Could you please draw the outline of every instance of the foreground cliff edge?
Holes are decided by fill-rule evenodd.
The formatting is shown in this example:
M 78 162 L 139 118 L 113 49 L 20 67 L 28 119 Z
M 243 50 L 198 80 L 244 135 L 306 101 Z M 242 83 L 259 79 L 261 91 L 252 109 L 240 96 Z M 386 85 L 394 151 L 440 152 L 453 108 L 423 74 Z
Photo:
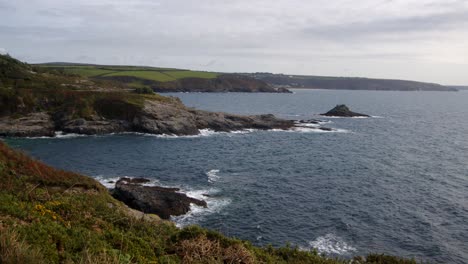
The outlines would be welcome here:
M 349 260 L 339 260 L 320 256 L 314 252 L 302 251 L 297 248 L 287 247 L 277 248 L 269 247 L 261 248 L 253 246 L 250 242 L 226 237 L 218 233 L 195 226 L 179 229 L 171 222 L 165 221 L 154 215 L 149 215 L 130 209 L 112 197 L 104 186 L 89 177 L 70 172 L 58 170 L 30 158 L 25 154 L 11 149 L 4 143 L 0 141 L 0 263 L 331 263 L 349 263 Z M 417 263 L 416 261 L 381 255 L 370 255 L 365 258 L 356 256 L 354 263 Z

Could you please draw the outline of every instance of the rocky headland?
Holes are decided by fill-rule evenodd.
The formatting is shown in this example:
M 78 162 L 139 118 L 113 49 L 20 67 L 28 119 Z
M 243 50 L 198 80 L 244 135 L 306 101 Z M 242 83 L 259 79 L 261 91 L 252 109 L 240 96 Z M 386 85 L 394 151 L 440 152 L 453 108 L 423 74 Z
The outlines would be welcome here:
M 95 103 L 92 109 L 92 114 L 87 116 L 78 116 L 68 111 L 59 110 L 54 112 L 46 111 L 27 113 L 19 117 L 12 115 L 7 115 L 0 118 L 0 136 L 27 137 L 52 136 L 57 132 L 91 135 L 128 132 L 137 132 L 155 134 L 182 135 L 198 135 L 201 129 L 208 129 L 225 132 L 247 129 L 257 129 L 261 130 L 274 129 L 288 129 L 294 126 L 294 121 L 279 119 L 272 115 L 258 115 L 246 116 L 217 112 L 202 111 L 186 107 L 176 99 L 163 101 L 159 100 L 144 99 L 141 105 L 128 104 L 120 100 L 111 101 L 106 99 Z
M 139 83 L 145 87 L 149 87 L 155 91 L 163 93 L 166 92 L 236 92 L 259 93 L 292 93 L 288 89 L 280 87 L 275 87 L 263 81 L 248 76 L 235 74 L 222 74 L 214 78 L 203 78 L 189 77 L 171 81 L 164 82 L 147 79 L 144 79 L 133 76 L 98 76 L 93 79 L 110 80 L 125 83 Z
M 317 76 L 295 75 L 291 75 L 267 73 L 247 73 L 244 75 L 261 80 L 274 87 L 295 88 L 318 89 L 345 90 L 364 90 L 387 91 L 457 91 L 462 87 L 450 86 L 446 86 L 434 83 L 430 83 L 414 81 L 403 80 L 381 79 L 346 77 Z

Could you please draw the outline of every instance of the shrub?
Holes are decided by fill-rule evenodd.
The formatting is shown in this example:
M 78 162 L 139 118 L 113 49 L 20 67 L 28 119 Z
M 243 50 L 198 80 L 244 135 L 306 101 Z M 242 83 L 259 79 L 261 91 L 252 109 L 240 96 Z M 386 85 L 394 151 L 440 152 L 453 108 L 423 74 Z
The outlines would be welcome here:
M 154 91 L 149 87 L 139 87 L 134 90 L 135 93 L 140 94 L 154 94 Z

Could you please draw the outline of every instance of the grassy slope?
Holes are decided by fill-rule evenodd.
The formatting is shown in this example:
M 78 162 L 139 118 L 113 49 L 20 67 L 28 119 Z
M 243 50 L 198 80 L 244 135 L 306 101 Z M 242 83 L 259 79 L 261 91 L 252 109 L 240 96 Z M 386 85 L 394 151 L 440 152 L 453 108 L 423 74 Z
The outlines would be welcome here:
M 11 115 L 18 117 L 34 112 L 46 111 L 52 114 L 59 112 L 67 114 L 74 118 L 83 118 L 88 119 L 97 114 L 109 117 L 121 116 L 142 108 L 145 99 L 171 103 L 178 103 L 176 100 L 156 94 L 138 94 L 124 91 L 127 86 L 107 80 L 95 80 L 91 81 L 84 77 L 62 74 L 52 67 L 36 67 L 28 65 L 8 56 L 0 55 L 0 116 Z M 72 69 L 85 71 L 89 69 L 98 72 L 103 70 L 93 68 L 89 66 L 80 66 Z
M 312 252 L 305 252 L 289 247 L 275 249 L 271 247 L 263 248 L 254 247 L 248 242 L 225 237 L 218 233 L 206 230 L 195 226 L 182 229 L 177 228 L 172 224 L 155 218 L 143 219 L 134 217 L 125 206 L 111 197 L 105 188 L 93 179 L 74 173 L 57 170 L 32 159 L 0 142 L 0 263 L 331 263 L 344 263 L 340 261 L 324 258 Z M 368 257 L 367 263 L 416 263 L 391 257 L 374 255 Z
M 89 65 L 75 65 L 71 64 L 65 65 L 55 64 L 36 65 L 36 66 L 62 71 L 66 73 L 75 74 L 87 77 L 102 77 L 125 76 L 140 78 L 141 79 L 162 82 L 174 81 L 179 79 L 192 77 L 197 78 L 204 78 L 209 79 L 216 78 L 218 74 L 210 72 L 195 71 L 164 68 L 149 67 L 127 66 L 111 66 Z

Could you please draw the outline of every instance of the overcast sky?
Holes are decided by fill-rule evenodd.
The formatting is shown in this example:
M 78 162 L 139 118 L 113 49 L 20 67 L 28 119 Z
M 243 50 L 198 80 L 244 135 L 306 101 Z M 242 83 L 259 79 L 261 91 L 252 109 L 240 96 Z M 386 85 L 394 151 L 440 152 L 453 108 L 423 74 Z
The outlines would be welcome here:
M 0 0 L 0 53 L 8 53 L 27 62 L 40 62 L 61 61 L 112 64 L 146 65 L 232 72 L 272 72 L 277 73 L 410 79 L 448 84 L 468 84 L 468 0 L 250 0 L 123 0 L 84 0 L 76 1 L 54 0 Z

